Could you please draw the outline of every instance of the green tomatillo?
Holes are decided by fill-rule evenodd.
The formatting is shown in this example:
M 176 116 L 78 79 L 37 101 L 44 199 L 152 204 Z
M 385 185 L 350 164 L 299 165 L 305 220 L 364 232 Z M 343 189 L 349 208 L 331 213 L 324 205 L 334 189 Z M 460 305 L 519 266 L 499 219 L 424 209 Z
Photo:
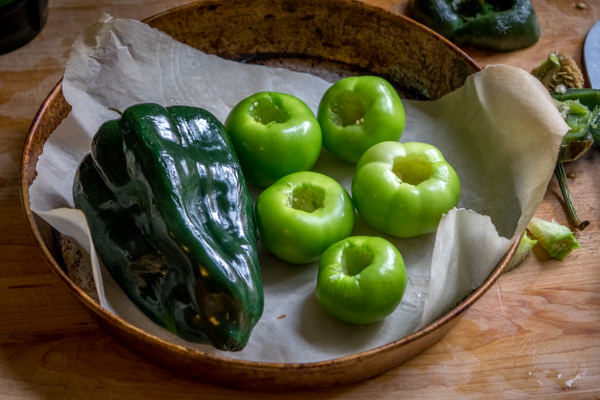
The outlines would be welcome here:
M 320 126 L 311 109 L 301 100 L 291 95 L 273 92 L 259 92 L 243 100 L 234 107 L 228 116 L 225 125 L 241 164 L 246 180 L 255 187 L 264 188 L 270 185 L 280 178 L 294 172 L 310 170 L 317 160 L 321 150 L 322 136 Z
M 315 261 L 332 244 L 349 236 L 354 225 L 355 211 L 351 198 L 345 189 L 331 177 L 314 172 L 304 171 L 285 176 L 262 192 L 256 203 L 256 219 L 261 241 L 268 250 L 278 257 L 291 263 L 303 264 Z
M 407 238 L 435 231 L 443 214 L 458 205 L 461 189 L 459 179 L 454 169 L 448 164 L 439 150 L 435 147 L 426 143 L 412 142 L 402 144 L 398 142 L 383 142 L 372 147 L 360 158 L 352 183 L 352 195 L 358 212 L 371 226 L 393 236 Z
M 379 321 L 393 312 L 401 301 L 407 286 L 407 274 L 402 256 L 393 244 L 381 237 L 353 236 L 336 243 L 325 251 L 320 260 L 316 292 L 318 301 L 326 311 L 344 321 L 355 324 L 365 324 Z
M 373 145 L 383 141 L 396 141 L 400 139 L 405 127 L 405 115 L 403 106 L 399 96 L 391 84 L 382 78 L 374 76 L 356 76 L 342 79 L 329 88 L 322 98 L 319 106 L 318 117 L 323 133 L 323 146 L 329 151 L 348 162 L 357 162 L 364 152 Z

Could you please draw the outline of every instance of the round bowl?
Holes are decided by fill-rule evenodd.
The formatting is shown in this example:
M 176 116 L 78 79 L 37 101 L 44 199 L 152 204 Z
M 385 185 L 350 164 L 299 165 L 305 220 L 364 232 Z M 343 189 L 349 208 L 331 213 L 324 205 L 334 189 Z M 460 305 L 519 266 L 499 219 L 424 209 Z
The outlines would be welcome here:
M 468 76 L 480 70 L 479 66 L 452 44 L 430 30 L 405 17 L 354 1 L 342 0 L 224 0 L 195 2 L 148 18 L 145 22 L 178 40 L 208 53 L 239 61 L 282 67 L 311 73 L 332 81 L 344 76 L 363 74 L 379 75 L 389 80 L 405 98 L 435 99 L 460 87 Z M 246 389 L 267 390 L 283 390 L 302 389 L 349 383 L 380 374 L 405 362 L 436 342 L 454 326 L 467 309 L 487 291 L 499 277 L 516 249 L 516 242 L 483 284 L 446 314 L 422 330 L 378 348 L 348 356 L 320 362 L 297 364 L 242 361 L 191 350 L 159 339 L 135 327 L 103 309 L 94 298 L 94 288 L 82 286 L 70 271 L 77 266 L 77 257 L 69 256 L 69 247 L 58 233 L 30 210 L 29 188 L 36 175 L 36 164 L 45 142 L 71 109 L 62 94 L 60 81 L 43 103 L 31 126 L 25 146 L 21 168 L 21 191 L 24 210 L 34 238 L 51 268 L 103 328 L 126 346 L 142 356 L 172 371 L 210 383 Z

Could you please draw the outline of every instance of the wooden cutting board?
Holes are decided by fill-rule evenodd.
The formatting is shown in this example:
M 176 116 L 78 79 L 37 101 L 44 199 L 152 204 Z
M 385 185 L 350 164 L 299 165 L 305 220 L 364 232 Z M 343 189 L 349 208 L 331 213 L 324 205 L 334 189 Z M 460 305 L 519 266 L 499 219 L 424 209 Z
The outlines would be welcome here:
M 46 265 L 31 237 L 20 205 L 18 181 L 21 152 L 30 123 L 43 100 L 63 74 L 70 48 L 78 32 L 106 12 L 118 17 L 141 19 L 187 2 L 183 0 L 50 0 L 48 23 L 41 34 L 27 46 L 0 57 L 0 398 L 31 399 L 153 399 L 320 398 L 392 399 L 403 398 L 547 398 L 600 399 L 600 266 L 598 261 L 600 236 L 600 153 L 595 149 L 578 161 L 566 165 L 570 187 L 581 217 L 592 222 L 586 231 L 575 233 L 583 246 L 561 263 L 550 259 L 537 247 L 521 267 L 508 273 L 476 304 L 447 336 L 413 360 L 379 377 L 349 386 L 282 395 L 246 392 L 212 386 L 181 378 L 150 363 L 134 354 L 100 329 Z M 586 0 L 584 9 L 566 0 L 533 0 L 543 32 L 541 40 L 530 48 L 509 53 L 493 53 L 464 48 L 481 66 L 502 63 L 530 70 L 552 51 L 559 50 L 581 61 L 583 41 L 588 30 L 600 16 L 600 0 Z M 559 188 L 554 178 L 536 215 L 568 225 Z M 407 1 L 371 0 L 367 2 L 398 13 L 405 13 Z

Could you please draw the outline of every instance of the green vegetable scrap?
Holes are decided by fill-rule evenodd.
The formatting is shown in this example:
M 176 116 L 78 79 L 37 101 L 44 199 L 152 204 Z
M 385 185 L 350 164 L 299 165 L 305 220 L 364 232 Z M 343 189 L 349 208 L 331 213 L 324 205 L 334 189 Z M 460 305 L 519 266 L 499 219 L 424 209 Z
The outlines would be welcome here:
M 565 136 L 564 144 L 577 140 L 590 142 L 588 141 L 592 140 L 592 146 L 600 146 L 600 89 L 568 89 L 563 93 L 552 93 L 552 96 L 561 114 L 569 126 L 571 131 Z
M 534 8 L 529 0 L 411 0 L 409 6 L 412 17 L 457 44 L 466 45 L 497 51 L 511 51 L 531 46 L 538 41 L 541 35 L 541 31 Z
M 527 228 L 535 237 L 548 253 L 549 255 L 557 260 L 562 260 L 575 249 L 577 249 L 581 247 L 579 243 L 575 238 L 573 234 L 569 228 L 554 221 L 550 222 L 537 218 L 532 218 Z
M 554 102 L 562 116 L 568 124 L 570 129 L 563 139 L 563 145 L 578 140 L 583 140 L 590 131 L 592 122 L 598 118 L 600 108 L 596 107 L 595 111 L 592 111 L 578 100 L 571 100 L 559 101 L 554 98 Z
M 139 104 L 126 109 L 120 119 L 103 123 L 93 140 L 92 152 L 85 157 L 77 172 L 73 189 L 75 203 L 86 215 L 98 255 L 115 280 L 132 301 L 153 321 L 189 341 L 213 344 L 217 349 L 235 351 L 244 347 L 263 310 L 263 293 L 256 249 L 256 239 L 251 200 L 236 156 L 223 125 L 211 114 L 203 109 L 181 106 L 164 108 L 155 104 Z
M 582 88 L 584 83 L 584 79 L 581 71 L 574 60 L 569 56 L 562 53 L 557 52 L 550 53 L 546 60 L 543 61 L 541 65 L 533 69 L 531 73 L 542 82 L 550 92 L 560 92 L 564 93 L 565 89 Z
M 538 242 L 538 241 L 529 237 L 525 231 L 522 236 L 516 251 L 513 257 L 505 268 L 504 272 L 507 272 L 513 269 L 524 261 L 524 260 Z
M 592 147 L 600 145 L 600 90 L 594 89 L 568 89 L 561 93 L 551 93 L 558 110 L 567 123 L 570 129 L 563 139 L 557 161 L 555 172 L 564 199 L 571 218 L 575 223 L 578 229 L 583 230 L 590 224 L 587 220 L 581 221 L 575 208 L 568 186 L 563 164 L 564 162 L 573 161 L 580 157 Z
M 578 215 L 569 190 L 563 163 L 576 160 L 592 147 L 600 145 L 600 91 L 593 89 L 581 89 L 584 82 L 582 73 L 574 60 L 570 56 L 556 52 L 551 54 L 540 65 L 532 71 L 533 75 L 540 80 L 551 93 L 557 108 L 568 125 L 570 129 L 563 139 L 555 168 L 555 174 L 569 212 L 569 216 L 580 230 L 584 229 L 590 224 L 588 220 L 581 221 Z

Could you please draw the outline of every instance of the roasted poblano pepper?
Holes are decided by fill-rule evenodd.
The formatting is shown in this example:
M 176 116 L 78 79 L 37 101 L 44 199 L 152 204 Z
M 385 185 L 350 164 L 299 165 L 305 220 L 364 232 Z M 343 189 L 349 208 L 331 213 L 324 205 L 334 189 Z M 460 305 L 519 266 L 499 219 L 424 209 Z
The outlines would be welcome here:
M 98 255 L 115 280 L 134 303 L 156 323 L 189 341 L 213 344 L 217 349 L 235 351 L 244 347 L 263 310 L 263 292 L 256 250 L 256 238 L 251 199 L 247 190 L 238 160 L 223 125 L 211 114 L 203 109 L 181 106 L 164 108 L 155 104 L 139 104 L 126 109 L 120 119 L 107 122 L 102 125 L 93 140 L 91 153 L 84 158 L 76 175 L 73 191 L 76 206 L 86 214 Z
M 529 0 L 410 0 L 410 12 L 412 17 L 453 42 L 457 44 L 466 45 L 497 51 L 511 51 L 530 46 L 537 42 L 541 34 L 539 23 L 534 9 Z

